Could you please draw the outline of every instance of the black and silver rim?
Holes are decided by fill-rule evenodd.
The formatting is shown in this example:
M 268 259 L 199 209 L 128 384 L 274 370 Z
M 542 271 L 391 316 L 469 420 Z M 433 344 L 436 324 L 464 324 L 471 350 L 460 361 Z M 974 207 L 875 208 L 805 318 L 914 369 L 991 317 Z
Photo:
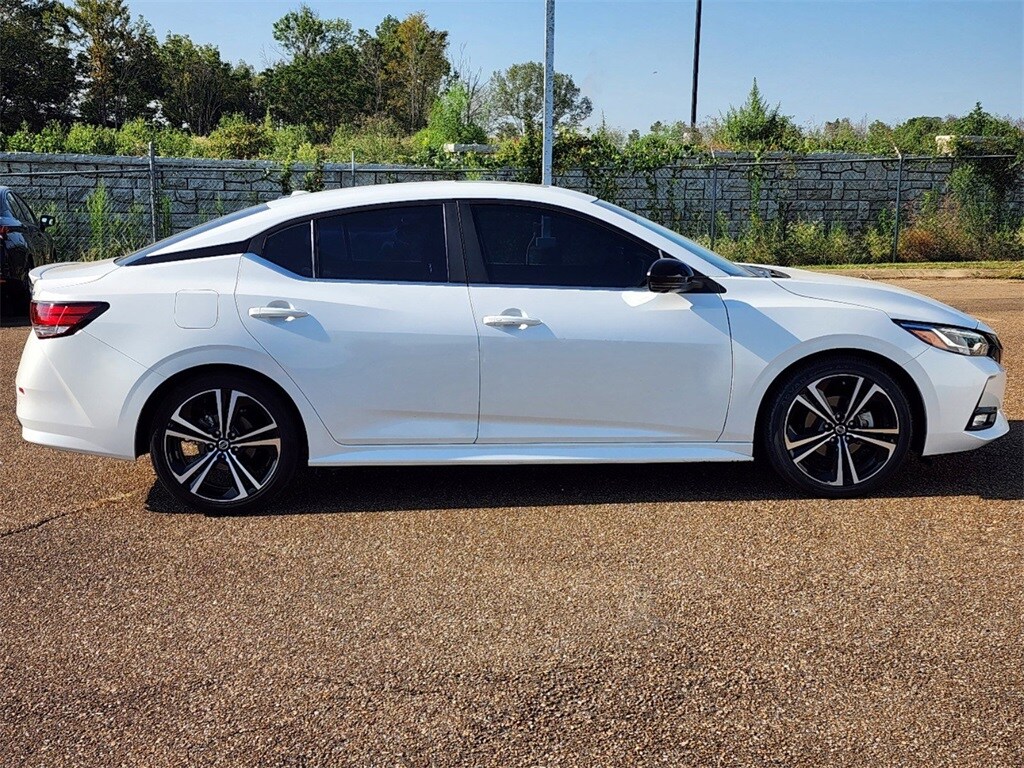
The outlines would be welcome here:
M 251 497 L 266 487 L 276 473 L 281 453 L 280 429 L 266 407 L 250 395 L 237 390 L 213 389 L 195 394 L 177 408 L 164 428 L 163 446 L 168 468 L 175 481 L 192 495 L 209 502 L 230 503 Z
M 839 374 L 820 378 L 806 386 L 790 404 L 785 420 L 784 446 L 793 464 L 803 473 L 818 483 L 839 487 L 852 487 L 868 481 L 885 467 L 893 457 L 899 442 L 901 425 L 897 411 L 892 399 L 882 386 L 867 377 L 853 374 Z

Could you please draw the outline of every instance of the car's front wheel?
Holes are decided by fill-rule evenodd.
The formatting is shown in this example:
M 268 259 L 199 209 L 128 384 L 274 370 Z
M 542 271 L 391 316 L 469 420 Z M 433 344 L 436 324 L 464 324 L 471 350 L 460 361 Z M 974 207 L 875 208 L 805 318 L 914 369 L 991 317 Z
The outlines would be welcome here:
M 276 392 L 265 384 L 236 375 L 209 375 L 191 380 L 171 391 L 156 411 L 150 445 L 151 458 L 158 477 L 171 494 L 186 504 L 206 512 L 234 514 L 264 509 L 289 481 L 297 466 L 300 453 L 300 441 L 291 411 Z
M 900 468 L 910 447 L 913 426 L 910 405 L 902 388 L 883 368 L 865 360 L 839 357 L 820 361 L 792 374 L 777 392 L 771 404 L 763 436 L 765 452 L 777 472 L 792 484 L 814 495 L 833 497 L 854 496 L 873 491 L 884 483 Z

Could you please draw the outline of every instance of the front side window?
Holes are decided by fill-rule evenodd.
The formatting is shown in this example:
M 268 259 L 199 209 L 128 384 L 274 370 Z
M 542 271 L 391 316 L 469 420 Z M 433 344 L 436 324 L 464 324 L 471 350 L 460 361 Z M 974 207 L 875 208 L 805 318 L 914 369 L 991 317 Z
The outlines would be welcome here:
M 627 235 L 588 219 L 566 212 L 541 206 L 488 203 L 471 203 L 469 207 L 477 234 L 488 282 L 493 284 L 623 289 L 643 287 L 650 265 L 660 257 L 658 250 Z
M 305 277 L 313 277 L 312 242 L 311 222 L 307 220 L 277 231 L 267 236 L 261 254 L 263 258 L 295 274 Z
M 754 275 L 751 271 L 726 259 L 678 233 L 633 212 L 602 200 L 597 200 L 594 204 L 623 216 L 657 234 L 662 236 L 715 266 L 727 275 L 748 277 Z
M 444 215 L 441 203 L 369 209 L 317 219 L 318 277 L 323 279 L 413 282 L 446 282 L 448 278 Z

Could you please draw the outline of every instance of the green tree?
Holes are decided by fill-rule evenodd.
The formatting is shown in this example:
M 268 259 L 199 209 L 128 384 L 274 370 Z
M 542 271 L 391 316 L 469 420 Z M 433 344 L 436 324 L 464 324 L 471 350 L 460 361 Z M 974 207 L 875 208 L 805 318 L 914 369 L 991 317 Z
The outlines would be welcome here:
M 134 117 L 153 115 L 153 101 L 161 96 L 158 44 L 151 27 L 140 17 L 133 23 L 124 0 L 75 0 L 74 5 L 67 9 L 71 38 L 79 49 L 77 60 L 85 88 L 80 108 L 83 117 L 91 123 L 118 127 Z
M 357 74 L 357 64 L 355 54 L 351 48 L 346 47 L 328 53 L 281 64 L 263 73 L 262 90 L 271 115 L 283 123 L 308 126 L 316 141 L 328 141 L 337 127 L 353 122 L 360 115 L 365 99 Z
M 393 39 L 388 41 L 386 48 L 387 61 L 385 68 L 386 88 L 390 96 L 389 110 L 410 132 L 425 126 L 428 111 L 440 91 L 441 85 L 451 68 L 446 55 L 448 32 L 430 28 L 424 13 L 418 12 L 409 15 L 394 28 Z
M 298 11 L 291 11 L 273 24 L 273 37 L 293 59 L 308 59 L 320 55 L 329 53 L 352 43 L 352 26 L 346 19 L 323 19 L 306 4 L 302 4 Z
M 1019 154 L 1024 154 L 1024 130 L 1005 119 L 995 117 L 984 110 L 979 101 L 970 112 L 954 122 L 954 129 L 957 134 L 968 136 L 981 136 L 992 140 L 984 150 L 989 151 L 1011 151 Z
M 895 126 L 892 132 L 892 141 L 901 152 L 911 154 L 933 155 L 936 151 L 935 135 L 955 133 L 951 120 L 933 116 L 917 116 L 909 119 L 902 123 Z
M 761 151 L 792 149 L 801 136 L 799 130 L 794 124 L 791 118 L 780 113 L 780 106 L 769 107 L 762 96 L 755 77 L 746 102 L 740 108 L 730 107 L 713 139 L 732 149 Z
M 224 114 L 238 113 L 249 114 L 254 92 L 254 74 L 245 64 L 234 67 L 221 59 L 218 49 L 212 45 L 196 45 L 188 36 L 169 34 L 159 51 L 163 89 L 162 108 L 163 116 L 175 127 L 186 126 L 196 134 L 205 135 L 213 129 Z
M 39 130 L 47 121 L 65 119 L 68 115 L 72 95 L 75 89 L 74 65 L 70 49 L 61 41 L 66 31 L 54 0 L 0 0 L 0 133 L 14 133 L 23 122 L 32 130 Z
M 487 139 L 485 131 L 478 125 L 466 121 L 465 117 L 469 94 L 466 87 L 463 83 L 456 81 L 435 101 L 430 113 L 427 125 L 417 136 L 418 141 L 424 146 L 430 149 L 440 149 L 445 143 L 483 143 Z
M 846 152 L 863 152 L 866 135 L 866 129 L 863 125 L 854 125 L 850 118 L 841 118 L 831 121 L 826 121 L 823 128 L 823 135 L 826 148 L 831 151 Z
M 396 31 L 400 22 L 395 16 L 388 15 L 377 26 L 373 34 L 362 28 L 357 34 L 355 40 L 360 79 L 367 99 L 364 108 L 368 115 L 380 116 L 385 114 L 391 98 L 391 83 L 388 76 L 388 63 L 396 57 L 398 42 Z
M 460 50 L 459 60 L 452 62 L 452 70 L 449 78 L 451 83 L 460 85 L 465 90 L 465 99 L 462 120 L 465 124 L 474 124 L 480 126 L 486 134 L 491 127 L 490 102 L 488 82 L 483 78 L 482 70 L 473 66 L 471 61 L 466 54 L 464 45 Z
M 894 145 L 893 132 L 893 128 L 889 125 L 882 121 L 876 120 L 869 124 L 865 139 L 866 151 L 872 154 L 892 154 Z
M 513 65 L 504 71 L 494 73 L 490 83 L 491 108 L 499 130 L 505 136 L 522 136 L 539 130 L 543 116 L 544 88 L 543 66 L 538 62 L 527 62 Z M 561 128 L 576 128 L 591 115 L 593 108 L 590 98 L 584 97 L 570 75 L 555 72 L 554 83 L 554 123 Z
M 293 58 L 280 63 L 263 73 L 263 91 L 269 110 L 274 118 L 289 124 L 304 125 L 310 129 L 315 140 L 328 142 L 338 126 L 352 122 L 364 112 L 366 100 L 365 90 L 360 76 L 357 53 L 349 22 L 343 19 L 323 19 L 303 5 L 298 12 L 289 13 L 273 25 L 275 38 Z

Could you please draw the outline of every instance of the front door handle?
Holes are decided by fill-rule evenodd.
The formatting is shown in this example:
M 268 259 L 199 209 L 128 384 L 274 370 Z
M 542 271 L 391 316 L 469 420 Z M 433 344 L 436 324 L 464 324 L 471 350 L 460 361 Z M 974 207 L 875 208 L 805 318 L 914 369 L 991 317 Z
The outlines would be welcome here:
M 300 318 L 308 316 L 308 312 L 297 308 L 281 306 L 264 306 L 260 307 L 251 307 L 248 312 L 250 317 L 260 319 L 282 319 L 287 320 Z
M 535 326 L 539 325 L 543 322 L 539 319 L 518 315 L 492 315 L 483 317 L 483 324 L 494 327 L 516 327 Z

